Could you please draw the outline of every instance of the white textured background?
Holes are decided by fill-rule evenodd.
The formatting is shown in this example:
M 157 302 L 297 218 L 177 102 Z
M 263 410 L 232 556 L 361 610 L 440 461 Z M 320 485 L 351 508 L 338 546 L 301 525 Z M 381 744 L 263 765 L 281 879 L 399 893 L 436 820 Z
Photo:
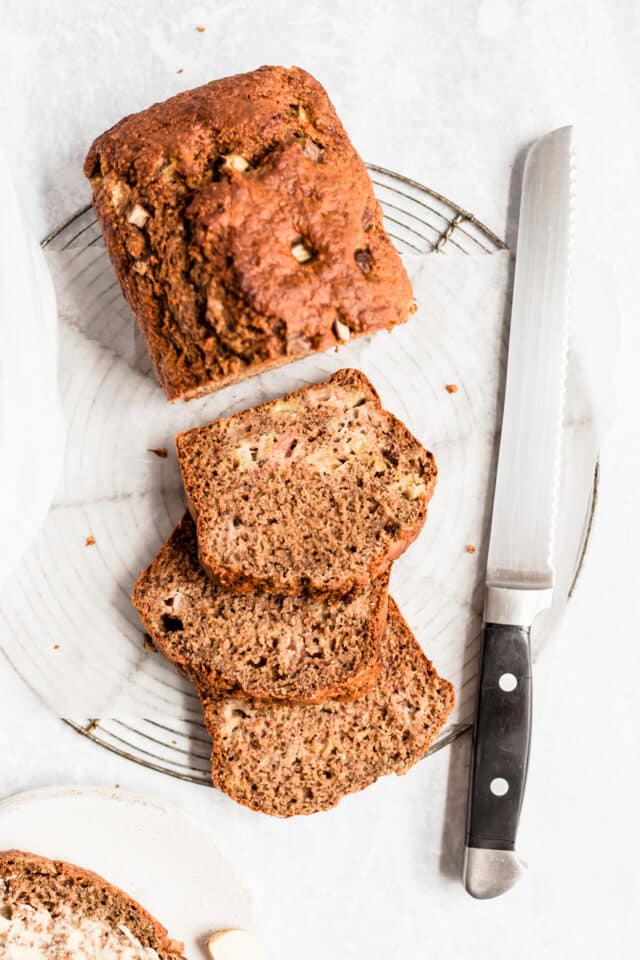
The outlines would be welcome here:
M 615 266 L 623 325 L 617 378 L 619 417 L 604 447 L 600 512 L 589 561 L 562 634 L 540 663 L 536 673 L 535 742 L 519 847 L 531 866 L 524 883 L 501 901 L 477 904 L 464 895 L 455 877 L 463 819 L 467 741 L 421 765 L 404 781 L 386 782 L 369 791 L 367 821 L 347 837 L 338 812 L 327 815 L 335 826 L 335 843 L 314 848 L 310 824 L 272 822 L 243 813 L 212 792 L 144 771 L 85 742 L 44 711 L 7 667 L 0 662 L 0 797 L 27 787 L 68 781 L 124 786 L 176 801 L 217 829 L 221 847 L 235 860 L 254 892 L 274 958 L 367 957 L 552 958 L 632 955 L 640 887 L 637 874 L 638 732 L 637 695 L 640 578 L 636 557 L 639 540 L 637 390 L 640 337 L 637 297 L 638 166 L 640 159 L 640 23 L 635 0 L 590 3 L 508 0 L 292 2 L 141 3 L 5 0 L 0 6 L 0 131 L 35 231 L 41 235 L 88 198 L 79 166 L 93 136 L 122 115 L 205 80 L 270 62 L 299 63 L 325 83 L 356 145 L 365 157 L 421 180 L 468 207 L 500 234 L 507 230 L 512 166 L 526 143 L 555 126 L 572 121 L 579 127 L 580 241 Z M 396 803 L 376 819 L 376 799 L 393 790 Z M 411 898 L 397 896 L 408 875 L 413 881 Z

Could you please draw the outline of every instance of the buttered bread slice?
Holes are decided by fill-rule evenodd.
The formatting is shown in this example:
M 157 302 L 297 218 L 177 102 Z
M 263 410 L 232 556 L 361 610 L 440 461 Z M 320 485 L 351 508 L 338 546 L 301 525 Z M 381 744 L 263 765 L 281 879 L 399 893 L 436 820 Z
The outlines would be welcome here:
M 182 960 L 183 944 L 170 940 L 164 927 L 127 894 L 93 873 L 68 863 L 14 850 L 0 853 L 0 957 L 13 958 L 45 957 L 49 960 L 86 960 L 99 957 L 103 960 Z
M 437 472 L 434 459 L 399 420 L 383 409 L 375 389 L 362 372 L 343 368 L 322 384 L 305 387 L 277 400 L 177 435 L 176 447 L 190 509 L 196 521 L 200 560 L 208 575 L 234 593 L 260 590 L 275 594 L 345 595 L 377 578 L 406 549 L 423 527 Z

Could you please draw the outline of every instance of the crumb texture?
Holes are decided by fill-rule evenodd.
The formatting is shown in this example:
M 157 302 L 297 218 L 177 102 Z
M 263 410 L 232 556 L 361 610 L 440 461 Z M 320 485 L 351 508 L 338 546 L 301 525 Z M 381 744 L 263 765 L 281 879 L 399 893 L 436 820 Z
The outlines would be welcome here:
M 92 185 L 95 209 L 120 283 L 140 326 L 160 382 L 170 399 L 195 397 L 268 368 L 405 321 L 414 308 L 411 285 L 397 253 L 387 235 L 367 170 L 350 142 L 323 87 L 303 69 L 266 66 L 249 73 L 215 81 L 125 118 L 95 141 L 85 161 L 85 172 Z
M 344 795 L 364 788 L 384 774 L 402 774 L 426 754 L 453 708 L 454 696 L 451 684 L 439 677 L 416 641 L 394 602 L 390 599 L 388 624 L 383 642 L 383 671 L 371 691 L 352 703 L 329 701 L 319 705 L 268 704 L 247 698 L 231 697 L 214 699 L 204 696 L 205 718 L 213 739 L 212 762 L 212 781 L 236 801 L 255 810 L 281 817 L 313 813 L 336 805 Z
M 71 956 L 80 960 L 90 960 L 98 956 L 106 960 L 181 960 L 182 945 L 168 938 L 166 930 L 132 898 L 97 875 L 70 864 L 18 851 L 0 852 L 0 956 L 15 957 L 43 956 L 56 960 L 67 960 Z
M 327 382 L 308 387 L 245 412 L 178 435 L 176 445 L 190 510 L 197 521 L 200 561 L 211 577 L 236 593 L 256 589 L 277 594 L 309 594 L 341 596 L 381 575 L 415 538 L 424 524 L 437 473 L 434 459 L 395 417 L 383 409 L 373 387 L 361 371 L 342 369 Z
M 232 595 L 213 583 L 199 565 L 195 527 L 191 517 L 185 516 L 150 566 L 137 580 L 132 599 L 155 645 L 170 660 L 196 680 L 200 688 L 212 694 L 237 689 L 257 698 L 317 703 L 331 697 L 352 698 L 369 690 L 379 675 L 381 664 L 380 646 L 386 615 L 388 577 L 384 576 L 352 598 L 332 602 L 312 598 L 258 594 Z

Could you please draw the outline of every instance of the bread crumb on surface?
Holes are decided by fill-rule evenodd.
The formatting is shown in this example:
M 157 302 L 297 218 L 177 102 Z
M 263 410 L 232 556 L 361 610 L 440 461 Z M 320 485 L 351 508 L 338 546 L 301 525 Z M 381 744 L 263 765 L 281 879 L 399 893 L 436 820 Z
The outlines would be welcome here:
M 446 384 L 445 387 L 448 393 L 453 394 L 458 392 L 458 387 L 457 385 L 452 383 L 453 384 Z
M 183 68 L 178 68 L 176 72 L 178 74 L 182 74 L 183 72 Z
M 85 546 L 90 546 L 95 545 L 96 541 L 95 536 L 89 534 L 86 538 L 85 542 Z
M 149 448 L 148 451 L 154 454 L 158 457 L 164 459 L 168 458 L 168 452 L 167 448 L 162 447 L 160 448 Z
M 467 544 L 465 548 L 466 552 L 470 554 L 474 554 L 476 551 L 476 547 L 472 544 Z
M 53 647 L 54 650 L 58 650 L 59 648 L 59 644 L 54 644 Z
M 198 25 L 197 27 L 196 25 L 196 31 L 201 33 L 205 32 L 206 28 L 206 27 L 202 25 Z

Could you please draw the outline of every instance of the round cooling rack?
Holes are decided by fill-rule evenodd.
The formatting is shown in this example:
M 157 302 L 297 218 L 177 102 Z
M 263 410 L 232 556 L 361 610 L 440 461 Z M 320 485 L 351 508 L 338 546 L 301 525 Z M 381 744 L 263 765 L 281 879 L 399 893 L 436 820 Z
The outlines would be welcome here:
M 189 683 L 149 646 L 128 598 L 138 571 L 149 564 L 154 552 L 181 516 L 184 506 L 170 439 L 180 430 L 220 415 L 256 402 L 242 384 L 223 401 L 167 405 L 155 382 L 146 354 L 109 262 L 91 205 L 84 207 L 49 234 L 44 240 L 56 281 L 61 319 L 61 352 L 74 360 L 62 365 L 61 390 L 69 430 L 64 482 L 49 517 L 44 538 L 30 554 L 11 593 L 13 598 L 32 590 L 27 603 L 11 598 L 3 613 L 10 632 L 23 627 L 27 609 L 44 606 L 43 619 L 5 652 L 29 685 L 43 696 L 35 677 L 43 668 L 29 648 L 46 622 L 50 637 L 67 636 L 70 651 L 82 663 L 79 634 L 84 623 L 88 644 L 100 642 L 100 670 L 116 672 L 123 688 L 135 679 L 136 718 L 129 709 L 114 709 L 110 719 L 94 719 L 65 709 L 66 723 L 100 745 L 143 766 L 195 783 L 210 784 L 210 740 L 202 721 L 199 703 Z M 430 188 L 371 163 L 369 169 L 384 215 L 386 228 L 401 254 L 490 255 L 506 249 L 505 243 L 471 214 Z M 429 650 L 442 673 L 456 682 L 459 700 L 453 722 L 446 727 L 430 753 L 449 744 L 470 726 L 479 654 L 479 621 L 473 626 L 444 612 L 429 617 L 429 632 L 435 642 L 449 631 L 466 633 L 458 675 L 442 650 Z M 598 484 L 591 486 L 567 584 L 576 578 L 589 537 Z M 402 608 L 419 582 L 410 570 L 404 590 L 394 590 Z M 329 375 L 336 361 L 317 359 L 311 376 Z M 61 681 L 60 660 L 53 660 L 47 679 L 53 685 Z M 77 666 L 77 684 L 91 683 L 89 655 L 85 673 Z M 68 543 L 81 541 L 84 552 L 70 561 Z M 48 584 L 58 567 L 66 571 L 48 592 Z M 383 386 L 388 371 L 383 364 L 374 382 Z M 156 437 L 147 424 L 163 420 Z M 154 708 L 160 703 L 168 706 L 162 718 Z M 390 354 L 388 378 L 392 377 L 394 358 Z M 472 594 L 476 583 L 460 587 Z M 93 714 L 104 714 L 98 700 Z M 43 584 L 34 597 L 32 584 Z M 96 543 L 84 547 L 85 535 Z M 55 274 L 64 268 L 64 282 Z M 458 472 L 468 464 L 456 461 Z M 394 410 L 403 417 L 402 403 Z M 445 526 L 439 536 L 451 535 Z

